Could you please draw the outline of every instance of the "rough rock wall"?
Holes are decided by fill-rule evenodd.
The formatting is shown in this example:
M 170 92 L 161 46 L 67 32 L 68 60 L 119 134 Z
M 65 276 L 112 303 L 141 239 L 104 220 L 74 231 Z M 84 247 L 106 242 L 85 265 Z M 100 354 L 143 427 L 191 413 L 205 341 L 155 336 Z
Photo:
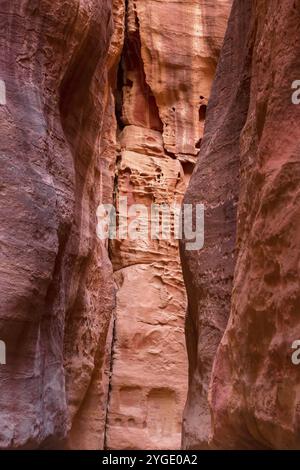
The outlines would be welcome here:
M 1 0 L 0 79 L 6 95 L 1 101 L 1 195 L 4 202 L 1 206 L 1 303 L 0 338 L 5 341 L 7 349 L 6 366 L 1 367 L 0 430 L 0 448 L 57 447 L 63 445 L 79 448 L 102 448 L 106 398 L 103 376 L 104 351 L 108 326 L 113 306 L 114 290 L 111 265 L 105 247 L 96 238 L 96 208 L 101 198 L 109 203 L 112 195 L 115 152 L 111 145 L 115 123 L 113 102 L 109 87 L 109 71 L 113 68 L 115 49 L 108 50 L 113 27 L 110 0 L 51 0 L 30 1 Z
M 135 2 L 138 21 L 141 41 L 141 51 L 147 82 L 155 98 L 163 128 L 162 134 L 165 151 L 174 155 L 183 161 L 195 161 L 199 146 L 199 141 L 202 137 L 207 103 L 214 76 L 220 48 L 222 44 L 229 12 L 230 0 L 220 0 L 212 2 L 208 0 L 167 1 L 145 0 L 140 0 Z
M 149 208 L 153 203 L 170 205 L 181 202 L 201 143 L 207 102 L 229 10 L 229 1 L 211 2 L 130 0 L 126 4 L 126 28 L 124 48 L 119 72 L 116 107 L 119 124 L 119 152 L 115 184 L 117 205 L 119 196 L 126 196 L 129 204 L 143 204 Z M 186 301 L 176 239 L 168 240 L 116 240 L 111 243 L 110 250 L 118 291 L 112 350 L 111 379 L 106 434 L 106 447 L 112 449 L 133 448 L 148 449 L 180 448 L 181 441 L 181 423 L 187 385 L 187 362 L 184 341 L 184 323 Z
M 198 162 L 184 202 L 205 204 L 205 248 L 199 252 L 186 252 L 182 246 L 182 260 L 189 301 L 187 324 L 187 339 L 190 365 L 189 394 L 185 415 L 183 444 L 185 448 L 300 448 L 299 432 L 300 368 L 291 362 L 292 342 L 300 338 L 299 310 L 300 306 L 299 295 L 300 211 L 299 196 L 300 164 L 299 129 L 300 107 L 291 103 L 291 85 L 300 75 L 299 42 L 300 1 L 243 0 L 234 2 L 208 110 L 206 129 Z

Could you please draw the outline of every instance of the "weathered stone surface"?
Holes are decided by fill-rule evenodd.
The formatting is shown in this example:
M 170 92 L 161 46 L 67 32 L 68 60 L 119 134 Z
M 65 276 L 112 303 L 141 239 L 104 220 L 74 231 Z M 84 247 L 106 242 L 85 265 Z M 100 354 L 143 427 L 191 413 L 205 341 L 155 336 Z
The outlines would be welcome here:
M 252 76 L 250 98 L 246 123 L 241 134 L 240 155 L 240 184 L 238 214 L 237 253 L 230 319 L 216 358 L 212 380 L 213 437 L 217 444 L 228 447 L 249 448 L 300 449 L 300 367 L 292 364 L 292 343 L 300 338 L 300 323 L 299 319 L 300 299 L 299 278 L 300 268 L 300 161 L 299 128 L 300 108 L 291 102 L 291 84 L 300 74 L 299 47 L 291 47 L 291 43 L 299 44 L 300 1 L 277 2 L 257 1 L 253 8 L 251 18 L 251 40 L 247 50 L 252 52 L 252 69 L 244 68 Z
M 211 420 L 207 397 L 213 362 L 218 346 L 227 323 L 230 307 L 234 260 L 236 221 L 236 209 L 238 194 L 238 178 L 239 136 L 246 118 L 249 90 L 249 76 L 243 73 L 244 50 L 247 37 L 246 20 L 242 21 L 238 29 L 228 29 L 210 100 L 205 133 L 199 157 L 183 202 L 192 204 L 203 203 L 205 207 L 205 247 L 199 251 L 185 251 L 182 258 L 183 270 L 189 301 L 186 327 L 187 343 L 189 358 L 189 391 L 184 420 L 183 445 L 189 448 L 207 448 L 211 429 Z M 239 15 L 244 19 L 242 4 L 232 12 L 229 24 L 234 23 Z M 241 40 L 233 41 L 234 33 L 241 35 Z M 231 83 L 235 83 L 234 90 Z
M 115 449 L 152 449 L 158 448 L 162 449 L 179 448 L 181 441 L 181 433 L 182 411 L 186 397 L 186 379 L 187 369 L 184 339 L 185 292 L 179 263 L 174 261 L 172 265 L 155 263 L 130 266 L 115 272 L 118 287 L 115 332 L 115 340 L 113 350 L 113 362 L 107 433 L 107 447 Z
M 151 204 L 180 204 L 189 180 L 202 138 L 206 107 L 229 8 L 229 1 L 214 2 L 214 9 L 209 2 L 188 1 L 181 2 L 141 0 L 127 2 L 125 42 L 118 82 L 117 109 L 120 131 L 118 137 L 120 147 L 115 184 L 117 205 L 120 196 L 126 196 L 129 204 L 144 204 L 150 210 Z M 187 367 L 183 336 L 186 302 L 178 253 L 178 243 L 172 236 L 170 240 L 154 240 L 148 239 L 124 240 L 119 237 L 110 244 L 110 252 L 118 288 L 113 345 L 111 388 L 108 411 L 106 447 L 113 449 L 128 448 L 174 449 L 180 447 L 180 426 L 187 385 Z
M 141 51 L 147 81 L 155 98 L 163 128 L 163 138 L 165 149 L 182 159 L 194 161 L 199 151 L 197 144 L 203 135 L 206 108 L 215 71 L 220 48 L 223 40 L 230 4 L 229 0 L 225 0 L 211 2 L 206 0 L 197 1 L 193 0 L 184 1 L 180 0 L 173 2 L 162 0 L 140 0 L 135 2 L 141 38 Z
M 96 205 L 112 202 L 113 194 L 127 196 L 129 204 L 172 204 L 181 201 L 200 148 L 200 156 L 184 202 L 206 204 L 206 239 L 203 251 L 183 251 L 183 266 L 189 301 L 186 331 L 189 359 L 189 393 L 184 416 L 183 448 L 300 449 L 299 366 L 291 364 L 292 343 L 300 337 L 299 310 L 300 223 L 299 194 L 300 171 L 298 126 L 300 107 L 291 103 L 291 83 L 300 78 L 299 39 L 300 0 L 235 0 L 211 98 L 204 138 L 203 132 L 208 100 L 231 0 L 127 0 L 109 0 L 9 0 L 1 0 L 0 42 L 1 232 L 1 291 L 0 340 L 6 343 L 6 365 L 0 364 L 0 448 L 58 448 L 167 449 L 180 447 L 181 416 L 187 387 L 187 368 L 183 336 L 186 302 L 176 240 L 116 240 L 109 245 L 112 264 L 108 256 L 108 244 L 96 239 Z M 114 312 L 114 288 L 118 288 L 115 317 Z
M 163 145 L 163 141 L 161 132 L 153 130 L 148 128 L 131 125 L 125 127 L 119 136 L 119 140 L 120 144 L 122 150 L 126 150 L 135 152 L 140 153 L 144 155 L 163 157 L 165 156 Z
M 111 389 L 109 398 L 106 434 L 106 444 L 109 449 L 163 449 L 180 448 L 182 412 L 186 398 L 187 378 L 187 363 L 184 340 L 184 322 L 186 299 L 178 253 L 178 242 L 173 237 L 168 240 L 151 240 L 149 230 L 148 237 L 144 232 L 138 240 L 118 238 L 110 244 L 110 250 L 117 287 L 117 303 L 112 349 Z M 126 196 L 129 204 L 144 204 L 149 210 L 145 217 L 150 217 L 150 204 L 171 204 L 177 200 L 179 205 L 184 193 L 184 175 L 180 162 L 167 156 L 161 157 L 147 155 L 149 148 L 145 154 L 123 150 L 118 164 L 117 175 L 117 201 L 120 196 Z M 148 229 L 148 222 L 143 218 L 142 226 Z M 140 153 L 148 141 L 144 140 Z
M 299 389 L 300 369 L 291 362 L 292 342 L 300 337 L 299 314 L 299 232 L 299 184 L 300 172 L 298 127 L 300 108 L 291 103 L 291 84 L 300 74 L 299 50 L 289 45 L 299 43 L 299 24 L 300 2 L 258 0 L 254 2 L 235 0 L 208 109 L 207 124 L 199 159 L 185 201 L 193 203 L 201 202 L 206 204 L 206 237 L 204 250 L 196 253 L 182 252 L 183 264 L 189 300 L 187 331 L 190 366 L 189 396 L 185 413 L 184 448 L 299 448 Z
M 111 199 L 114 153 L 101 157 L 99 148 L 107 146 L 101 139 L 105 133 L 106 113 L 109 106 L 108 48 L 112 31 L 111 2 L 107 0 L 75 0 L 5 1 L 1 2 L 1 77 L 6 89 L 6 103 L 1 102 L 1 193 L 4 203 L 1 207 L 1 306 L 0 337 L 7 344 L 7 365 L 1 367 L 1 415 L 0 448 L 58 447 L 70 435 L 69 447 L 74 442 L 77 448 L 100 448 L 103 435 L 105 396 L 102 377 L 104 349 L 109 321 L 113 305 L 113 286 L 111 265 L 105 248 L 96 238 L 96 207 L 100 200 L 100 181 L 106 198 Z
M 127 236 L 123 241 L 119 238 L 111 242 L 111 259 L 115 270 L 138 263 L 150 263 L 154 261 L 161 261 L 167 263 L 178 256 L 178 244 L 174 237 L 173 217 L 170 221 L 170 237 L 165 240 L 151 239 L 151 204 L 166 205 L 170 208 L 170 215 L 175 203 L 179 209 L 185 189 L 183 169 L 179 161 L 167 157 L 161 158 L 124 150 L 121 155 L 117 170 L 117 180 L 116 207 L 120 213 L 119 196 L 127 196 L 128 209 L 133 204 L 143 204 L 148 210 L 141 227 L 142 232 L 139 239 L 133 240 Z M 128 217 L 120 220 L 120 225 L 124 223 L 129 224 L 132 219 L 128 210 Z
M 128 0 L 127 25 L 127 45 L 124 55 L 124 61 L 126 65 L 126 82 L 123 89 L 124 98 L 122 113 L 124 125 L 132 124 L 161 131 L 165 149 L 184 161 L 195 161 L 199 148 L 199 142 L 202 137 L 207 103 L 219 53 L 223 38 L 230 4 L 229 0 L 215 2 L 190 0 L 186 1 L 179 0 L 175 2 L 150 0 Z

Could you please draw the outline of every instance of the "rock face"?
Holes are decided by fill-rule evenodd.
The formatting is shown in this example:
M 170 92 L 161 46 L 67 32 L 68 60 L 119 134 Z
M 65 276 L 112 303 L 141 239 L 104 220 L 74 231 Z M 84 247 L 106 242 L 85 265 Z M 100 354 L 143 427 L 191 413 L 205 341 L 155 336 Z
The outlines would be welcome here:
M 115 196 L 117 208 L 120 196 L 127 197 L 128 204 L 142 204 L 150 210 L 152 204 L 179 205 L 191 174 L 201 141 L 207 102 L 229 10 L 229 2 L 217 2 L 214 9 L 209 2 L 189 1 L 185 2 L 129 0 L 127 4 L 125 41 L 119 74 L 116 100 L 119 125 L 119 152 L 115 184 Z M 110 244 L 110 251 L 118 291 L 112 350 L 111 379 L 107 421 L 106 446 L 110 449 L 180 449 L 182 413 L 186 397 L 187 379 L 187 362 L 184 341 L 184 320 L 186 308 L 186 299 L 178 253 L 178 242 L 172 237 L 168 240 L 152 240 L 143 236 L 141 240 L 117 239 Z M 148 223 L 144 217 L 142 226 L 148 228 Z
M 164 147 L 166 151 L 177 156 L 181 160 L 194 162 L 198 152 L 199 139 L 202 137 L 207 103 L 220 49 L 224 36 L 230 3 L 228 0 L 220 0 L 212 3 L 206 0 L 171 1 L 139 0 L 135 2 L 129 0 L 129 5 L 136 4 L 136 16 L 138 21 L 141 45 L 141 54 L 144 66 L 146 81 L 155 98 L 161 122 Z M 133 29 L 132 6 L 129 17 L 129 29 Z
M 298 122 L 300 115 L 300 107 L 291 103 L 292 81 L 299 79 L 300 63 L 298 48 L 289 46 L 299 42 L 300 1 L 234 1 L 208 111 L 206 128 L 198 162 L 185 198 L 185 202 L 206 204 L 205 248 L 198 252 L 187 252 L 182 245 L 183 271 L 188 292 L 189 306 L 187 321 L 187 339 L 190 366 L 189 393 L 185 414 L 183 443 L 185 448 L 299 449 L 300 409 L 300 369 L 291 361 L 293 341 L 300 339 L 299 306 L 300 206 L 299 201 L 300 159 Z
M 104 354 L 108 326 L 113 306 L 114 290 L 111 264 L 105 247 L 96 238 L 96 208 L 101 199 L 109 202 L 112 196 L 115 149 L 110 146 L 115 124 L 113 100 L 109 85 L 110 75 L 118 49 L 114 43 L 109 47 L 113 28 L 110 0 L 53 0 L 27 1 L 3 0 L 1 4 L 1 119 L 1 194 L 5 202 L 1 208 L 1 306 L 0 337 L 6 344 L 6 366 L 1 366 L 0 448 L 58 447 L 62 445 L 79 448 L 99 448 L 103 445 L 106 402 L 105 382 L 103 378 Z
M 300 162 L 299 130 L 300 106 L 292 103 L 292 82 L 300 79 L 299 30 L 300 0 L 235 0 L 233 6 L 211 97 L 210 92 L 231 0 L 1 0 L 0 39 L 1 204 L 0 421 L 0 448 L 143 449 L 175 449 L 180 447 L 182 412 L 189 383 L 183 426 L 183 447 L 187 449 L 219 448 L 234 449 L 300 449 L 300 366 L 292 363 L 293 343 L 300 339 Z M 96 210 L 99 203 L 116 203 L 120 225 L 134 216 L 121 217 L 121 196 L 130 204 L 143 204 L 149 212 L 140 219 L 142 232 L 149 228 L 149 213 L 153 203 L 170 207 L 181 203 L 197 159 L 197 164 L 183 202 L 205 205 L 205 248 L 188 252 L 184 241 L 181 247 L 183 269 L 188 298 L 186 333 L 189 362 L 189 378 L 184 341 L 184 319 L 187 304 L 173 219 L 168 239 L 138 237 L 103 242 L 96 238 Z
M 117 240 L 109 247 L 116 278 L 114 282 L 106 245 L 96 239 L 96 209 L 99 203 L 112 203 L 113 193 L 128 196 L 129 202 L 168 204 L 181 202 L 201 141 L 208 96 L 225 25 L 228 3 L 220 0 L 214 9 L 209 2 L 180 2 L 128 1 L 125 20 L 125 2 L 121 0 L 73 0 L 5 1 L 1 5 L 1 60 L 0 93 L 2 178 L 1 192 L 5 203 L 2 207 L 1 304 L 0 338 L 6 345 L 6 367 L 0 369 L 2 383 L 0 448 L 66 447 L 71 448 L 100 448 L 104 444 L 113 448 L 136 447 L 144 448 L 179 447 L 182 410 L 186 391 L 186 364 L 183 329 L 186 301 L 176 240 Z M 110 407 L 107 413 L 108 369 L 111 373 Z M 115 320 L 111 321 L 116 286 L 118 290 Z M 118 149 L 116 139 L 117 119 L 119 124 Z M 121 67 L 117 70 L 123 44 Z M 118 152 L 117 172 L 114 168 Z

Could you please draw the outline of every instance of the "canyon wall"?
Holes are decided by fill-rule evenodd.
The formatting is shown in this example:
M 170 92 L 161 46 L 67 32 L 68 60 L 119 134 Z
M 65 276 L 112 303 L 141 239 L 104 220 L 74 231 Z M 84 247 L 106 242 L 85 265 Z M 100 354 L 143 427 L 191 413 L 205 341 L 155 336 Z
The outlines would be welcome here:
M 0 448 L 67 448 L 76 449 L 119 448 L 180 448 L 182 415 L 187 389 L 187 361 L 184 342 L 184 323 L 186 299 L 173 223 L 169 240 L 117 240 L 102 243 L 96 236 L 96 209 L 100 203 L 118 203 L 119 196 L 127 196 L 129 204 L 140 203 L 150 209 L 151 204 L 180 205 L 201 145 L 206 109 L 230 5 L 228 0 L 209 1 L 99 0 L 1 1 L 0 113 L 1 117 L 1 221 L 1 302 L 0 339 L 6 343 L 6 365 L 0 368 L 2 382 Z
M 188 449 L 217 448 L 269 449 L 300 448 L 299 368 L 291 360 L 293 342 L 300 338 L 299 259 L 299 150 L 297 125 L 300 108 L 291 102 L 292 82 L 300 78 L 299 39 L 300 0 L 235 0 L 211 96 L 210 92 L 231 4 L 229 0 L 122 0 L 1 1 L 0 79 L 2 228 L 1 233 L 1 293 L 0 338 L 7 345 L 6 365 L 0 368 L 2 382 L 0 448 L 143 449 L 180 448 L 182 413 L 188 388 L 183 424 L 183 447 Z M 99 203 L 115 203 L 119 211 L 120 197 L 127 197 L 128 204 L 142 204 L 150 210 L 152 203 L 170 206 L 181 203 L 188 185 L 184 203 L 205 204 L 205 246 L 197 252 L 181 249 L 188 304 L 186 323 L 189 375 L 184 340 L 184 326 L 187 303 L 173 221 L 169 239 L 144 238 L 150 221 L 141 217 L 141 236 L 102 243 L 96 236 L 96 210 Z M 130 213 L 124 222 L 132 221 Z
M 127 197 L 128 204 L 143 204 L 149 211 L 141 217 L 141 235 L 132 240 L 119 237 L 110 244 L 110 253 L 114 269 L 117 288 L 116 311 L 112 343 L 111 377 L 107 421 L 106 446 L 110 449 L 180 449 L 182 416 L 186 396 L 188 368 L 184 340 L 184 323 L 186 308 L 186 298 L 178 251 L 178 242 L 174 237 L 174 222 L 173 218 L 169 239 L 152 239 L 144 233 L 149 229 L 150 205 L 180 206 L 201 144 L 207 103 L 229 12 L 230 1 L 180 1 L 128 0 L 126 4 L 124 49 L 119 69 L 116 96 L 116 111 L 119 125 L 118 138 L 119 147 L 115 183 L 115 202 L 120 214 L 119 197 Z M 121 226 L 131 220 L 129 215 L 119 222 Z
M 299 449 L 300 410 L 300 368 L 292 363 L 292 343 L 300 337 L 299 309 L 300 213 L 299 195 L 300 165 L 299 129 L 300 107 L 292 103 L 292 83 L 300 77 L 299 40 L 300 1 L 235 0 L 233 6 L 208 109 L 205 132 L 198 161 L 184 201 L 191 204 L 205 203 L 205 243 L 203 251 L 185 251 L 185 242 L 181 247 L 183 269 L 189 302 L 186 332 L 190 367 L 188 400 L 186 405 L 183 434 L 183 444 L 186 449 L 206 448 L 273 449 Z
M 1 292 L 0 338 L 6 343 L 6 365 L 0 368 L 1 378 L 0 418 L 1 422 L 0 448 L 31 448 L 44 447 L 99 448 L 103 445 L 106 410 L 106 388 L 103 372 L 107 331 L 114 304 L 114 290 L 111 265 L 106 248 L 96 237 L 96 207 L 101 200 L 108 202 L 112 200 L 115 151 L 113 145 L 116 125 L 113 97 L 110 88 L 110 72 L 118 58 L 118 48 L 113 40 L 109 49 L 113 26 L 110 0 L 52 0 L 28 1 L 2 0 L 1 5 L 1 70 L 1 197 Z

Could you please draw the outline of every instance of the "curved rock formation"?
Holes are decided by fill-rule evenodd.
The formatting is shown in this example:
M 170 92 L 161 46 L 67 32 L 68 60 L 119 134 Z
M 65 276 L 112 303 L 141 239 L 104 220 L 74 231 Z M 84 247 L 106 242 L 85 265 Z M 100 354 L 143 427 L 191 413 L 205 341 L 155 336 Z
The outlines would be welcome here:
M 96 238 L 96 208 L 101 198 L 98 188 L 101 179 L 104 200 L 110 201 L 112 196 L 114 151 L 107 150 L 110 135 L 108 111 L 113 110 L 109 87 L 108 49 L 112 32 L 111 4 L 109 0 L 54 0 L 27 1 L 3 0 L 1 4 L 1 68 L 2 98 L 0 107 L 1 121 L 1 193 L 5 201 L 1 208 L 1 305 L 0 336 L 7 346 L 6 367 L 1 367 L 0 448 L 59 447 L 68 436 L 69 446 L 98 448 L 102 446 L 106 400 L 102 377 L 106 336 L 113 305 L 114 292 L 111 266 L 106 249 Z
M 198 162 L 185 198 L 188 203 L 205 203 L 206 236 L 204 250 L 195 253 L 182 250 L 183 269 L 189 298 L 187 325 L 187 342 L 189 350 L 190 372 L 189 396 L 186 408 L 183 440 L 185 448 L 299 449 L 300 395 L 299 388 L 300 368 L 292 363 L 292 343 L 300 337 L 299 308 L 299 285 L 300 221 L 299 186 L 300 172 L 298 127 L 300 108 L 292 103 L 292 83 L 299 78 L 300 70 L 299 49 L 290 45 L 299 43 L 300 1 L 284 1 L 249 0 L 234 2 L 209 105 L 205 133 Z

